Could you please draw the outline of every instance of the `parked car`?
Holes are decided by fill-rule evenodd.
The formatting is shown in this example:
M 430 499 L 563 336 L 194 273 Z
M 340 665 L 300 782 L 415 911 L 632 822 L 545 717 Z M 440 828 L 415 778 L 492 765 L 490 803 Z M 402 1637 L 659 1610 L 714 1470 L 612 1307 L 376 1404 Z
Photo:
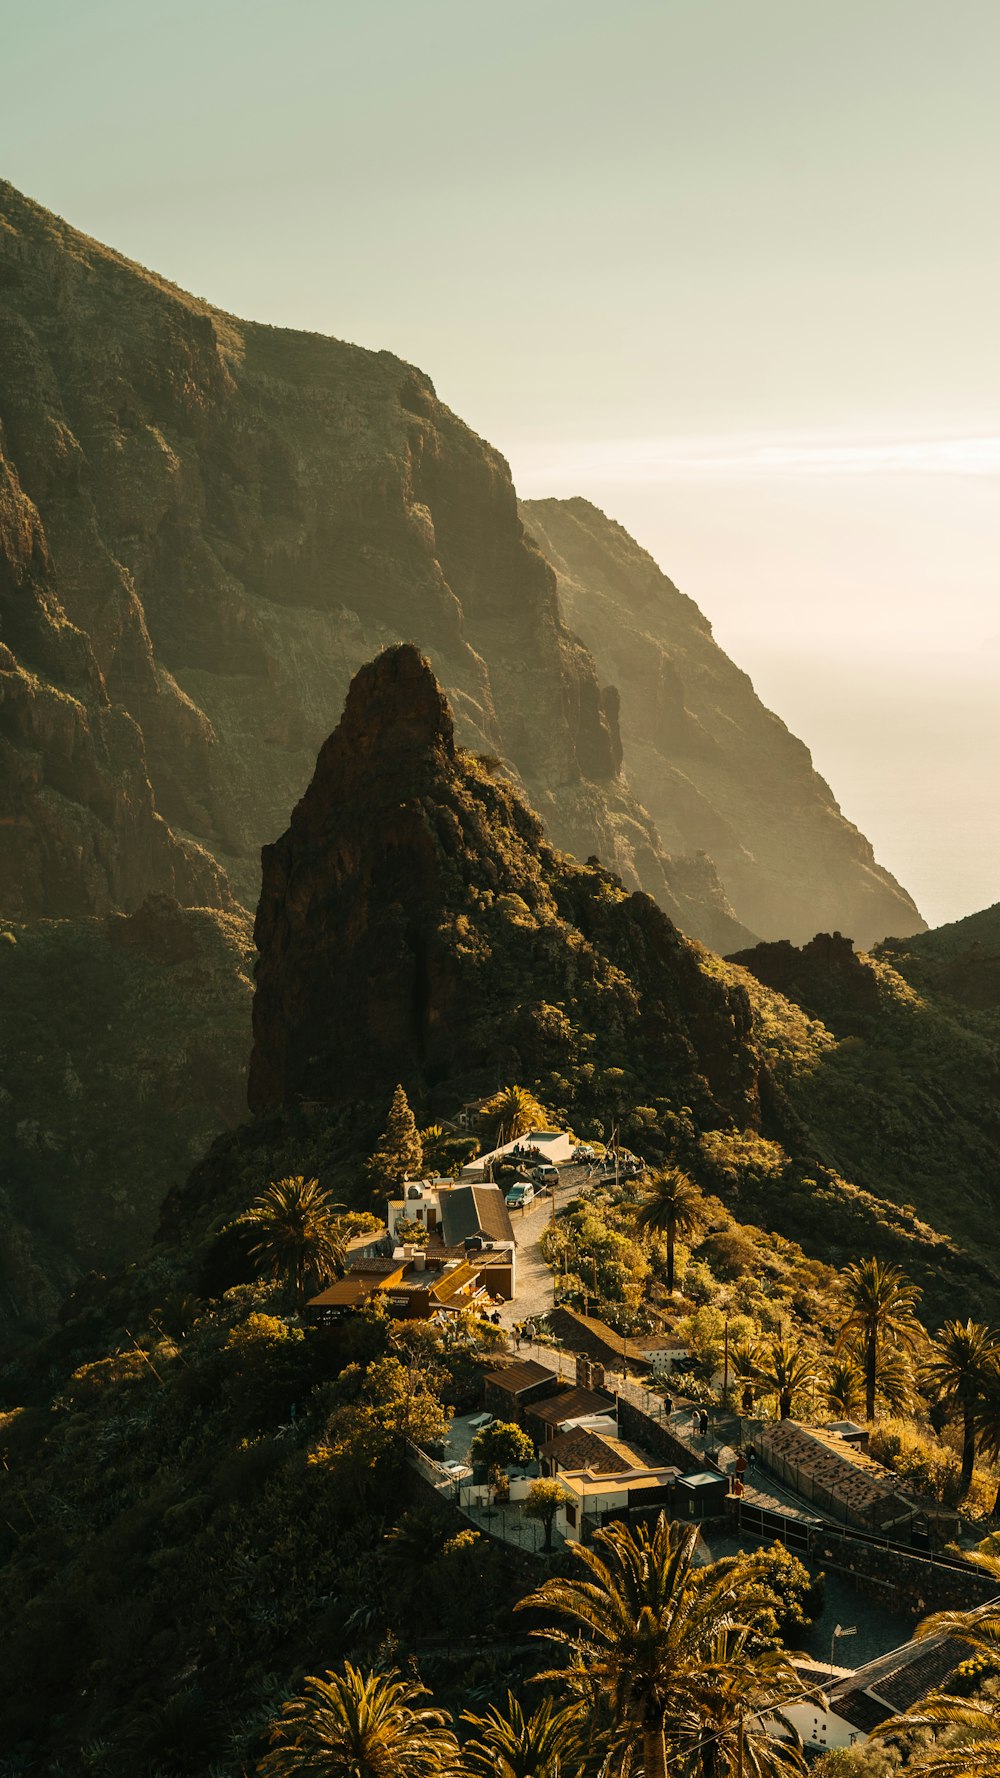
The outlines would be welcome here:
M 578 1164 L 589 1164 L 594 1162 L 596 1158 L 596 1152 L 592 1146 L 584 1144 L 579 1144 L 574 1151 L 574 1161 Z
M 506 1195 L 505 1202 L 510 1207 L 526 1208 L 533 1200 L 536 1194 L 535 1187 L 530 1181 L 519 1181 L 511 1186 Z
M 532 1177 L 537 1185 L 557 1185 L 559 1181 L 559 1171 L 552 1163 L 545 1163 L 532 1168 Z

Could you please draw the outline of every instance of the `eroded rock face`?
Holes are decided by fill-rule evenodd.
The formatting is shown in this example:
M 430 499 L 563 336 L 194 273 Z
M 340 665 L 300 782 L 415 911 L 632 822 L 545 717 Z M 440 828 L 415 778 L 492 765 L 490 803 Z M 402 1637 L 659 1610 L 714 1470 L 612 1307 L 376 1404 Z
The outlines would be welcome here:
M 209 852 L 246 906 L 257 905 L 260 845 L 282 831 L 358 666 L 383 646 L 412 637 L 430 654 L 448 692 L 462 744 L 502 757 L 527 789 L 556 842 L 583 857 L 595 852 L 709 942 L 730 949 L 754 936 L 734 918 L 708 862 L 676 873 L 622 774 L 616 699 L 601 687 L 590 653 L 562 622 L 552 569 L 524 536 L 506 462 L 439 403 L 428 378 L 388 353 L 236 321 L 111 253 L 0 184 L 0 405 L 7 463 L 34 518 L 37 565 L 90 676 L 72 717 L 58 706 L 68 735 L 37 746 L 39 731 L 55 727 L 50 698 L 19 684 L 19 752 L 40 755 L 39 775 L 80 810 L 93 808 L 88 748 L 115 747 L 129 759 L 117 846 L 140 859 L 106 860 L 96 832 L 83 845 L 96 855 L 85 906 L 132 906 L 153 888 L 189 901 L 223 897 L 195 848 Z M 30 832 L 2 887 L 11 912 L 54 912 L 52 847 L 46 808 L 22 795 L 19 808 Z M 21 669 L 23 627 L 10 620 L 2 635 Z M 156 814 L 181 838 L 162 842 L 152 867 Z
M 4 431 L 0 424 L 0 907 L 10 918 L 87 915 L 135 905 L 156 889 L 188 903 L 230 904 L 225 874 L 199 845 L 177 838 L 158 814 L 149 782 L 142 734 L 134 719 L 110 698 L 87 635 L 68 620 L 55 592 L 53 566 L 42 522 L 5 453 Z
M 263 888 L 254 932 L 259 954 L 249 1101 L 256 1113 L 308 1103 L 338 1105 L 385 1092 L 385 1081 L 401 1080 L 426 1103 L 460 1099 L 463 1089 L 502 1078 L 531 1079 L 559 1064 L 559 1044 L 571 1045 L 577 1063 L 581 1032 L 600 1030 L 604 1065 L 626 1060 L 640 1073 L 752 1121 L 757 1112 L 757 1072 L 746 995 L 711 975 L 659 907 L 646 895 L 629 893 L 605 869 L 575 864 L 549 847 L 537 818 L 513 789 L 456 746 L 452 716 L 428 663 L 411 644 L 385 651 L 354 676 L 340 724 L 320 752 L 314 776 L 282 839 L 263 850 Z
M 735 915 L 765 939 L 805 942 L 821 927 L 840 929 L 866 948 L 889 933 L 923 932 L 924 924 L 909 895 L 875 859 L 869 841 L 843 817 L 828 786 L 813 768 L 808 750 L 758 698 L 749 677 L 731 662 L 712 637 L 711 626 L 691 599 L 682 594 L 624 529 L 584 499 L 523 502 L 522 516 L 557 571 L 565 617 L 594 653 L 601 675 L 613 679 L 621 693 L 621 726 L 626 772 L 670 853 L 709 852 Z

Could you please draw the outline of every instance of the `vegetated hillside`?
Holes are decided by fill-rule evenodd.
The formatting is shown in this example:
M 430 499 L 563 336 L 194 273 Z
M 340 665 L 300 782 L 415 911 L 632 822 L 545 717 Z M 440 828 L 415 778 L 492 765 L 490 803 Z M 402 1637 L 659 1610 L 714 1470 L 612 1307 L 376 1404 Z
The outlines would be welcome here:
M 871 955 L 857 954 L 840 934 L 821 934 L 800 950 L 788 944 L 762 945 L 733 959 L 799 1007 L 825 1029 L 824 1047 L 814 1066 L 786 1070 L 786 1116 L 810 1129 L 818 1154 L 843 1176 L 899 1205 L 914 1205 L 920 1216 L 971 1252 L 997 1257 L 1000 1185 L 1000 919 L 995 908 L 965 921 L 905 940 L 889 939 Z
M 245 1060 L 249 1038 L 252 952 L 248 919 L 240 912 L 181 908 L 167 897 L 153 895 L 133 914 L 0 925 L 0 1332 L 37 1330 L 50 1324 L 82 1272 L 113 1270 L 145 1250 L 165 1194 L 193 1165 L 220 1130 L 238 1124 L 245 1114 Z
M 866 1116 L 869 1085 L 847 1073 L 835 1030 L 681 936 L 648 896 L 630 892 L 602 866 L 582 866 L 550 848 L 535 817 L 511 786 L 456 746 L 450 714 L 428 663 L 406 646 L 382 653 L 352 683 L 342 722 L 320 753 L 315 775 L 283 838 L 267 849 L 255 934 L 259 954 L 249 1095 L 252 1109 L 291 1122 L 315 1169 L 350 1141 L 374 1141 L 384 1110 L 386 1082 L 401 1080 L 426 1120 L 452 1115 L 461 1101 L 506 1080 L 519 1080 L 582 1133 L 607 1134 L 613 1124 L 650 1159 L 681 1157 L 722 1193 L 741 1190 L 738 1212 L 796 1239 L 825 1262 L 846 1262 L 863 1242 L 917 1270 L 934 1307 L 969 1287 L 995 1293 L 1000 1275 L 996 1243 L 966 1249 L 959 1218 L 941 1235 L 925 1194 L 919 1219 L 874 1142 L 838 1165 L 838 1126 Z M 197 1206 L 185 1191 L 167 1205 L 167 1226 L 178 1228 Z M 212 1162 L 186 1188 L 215 1190 Z M 1000 1148 L 1000 1138 L 986 1122 L 979 1138 L 985 1151 Z M 904 1080 L 901 1092 L 915 1096 L 924 1088 Z
M 707 619 L 621 526 L 584 499 L 527 501 L 520 506 L 525 523 L 557 570 L 562 609 L 621 696 L 620 725 L 626 769 L 638 796 L 653 816 L 665 846 L 675 852 L 708 851 L 738 917 L 765 939 L 807 940 L 820 928 L 839 928 L 866 946 L 892 933 L 921 931 L 924 925 L 909 895 L 875 859 L 869 842 L 841 813 L 829 788 L 813 767 L 808 750 L 758 698 L 751 681 L 718 647 Z
M 451 697 L 464 743 L 501 755 L 522 779 L 557 841 L 584 857 L 594 852 L 656 897 L 690 929 L 722 948 L 746 941 L 706 860 L 669 861 L 622 774 L 615 699 L 601 687 L 590 655 L 561 619 L 553 572 L 524 536 L 506 463 L 437 400 L 428 378 L 388 353 L 234 320 L 126 261 L 0 185 L 0 468 L 8 488 L 0 541 L 7 794 L 17 845 L 0 880 L 4 910 L 16 918 L 130 908 L 151 888 L 197 903 L 227 899 L 220 868 L 245 906 L 257 903 L 259 846 L 280 831 L 338 714 L 352 671 L 381 646 L 411 635 L 432 653 Z
M 680 1159 L 702 1189 L 682 1260 L 685 1297 L 671 1304 L 663 1285 L 663 1242 L 638 1235 L 634 1189 L 567 1210 L 564 1259 L 648 1320 L 685 1318 L 697 1385 L 710 1394 L 725 1314 L 766 1366 L 769 1343 L 787 1332 L 825 1367 L 848 1308 L 830 1262 L 876 1251 L 901 1262 L 924 1287 L 927 1318 L 997 1304 L 997 1274 L 986 1261 L 842 1178 L 820 1160 L 792 1101 L 837 1049 L 836 1035 L 796 1005 L 681 936 L 654 902 L 601 867 L 578 865 L 547 844 L 536 816 L 492 769 L 456 745 L 450 711 L 427 662 L 405 645 L 363 667 L 287 831 L 265 854 L 250 1121 L 221 1139 L 166 1204 L 157 1242 L 119 1277 L 81 1285 L 56 1332 L 0 1371 L 4 1465 L 0 1474 L 0 1745 L 27 1770 L 59 1761 L 68 1778 L 200 1778 L 205 1771 L 240 1778 L 261 1754 L 266 1724 L 306 1671 L 411 1656 L 449 1708 L 519 1689 L 546 1657 L 526 1652 L 511 1606 L 541 1572 L 453 1517 L 415 1515 L 402 1452 L 406 1435 L 433 1448 L 452 1408 L 476 1407 L 498 1330 L 468 1321 L 443 1334 L 370 1311 L 335 1329 L 304 1330 L 284 1289 L 256 1277 L 250 1235 L 231 1221 L 278 1174 L 316 1172 L 333 1197 L 368 1208 L 368 1159 L 400 1079 L 421 1117 L 455 1111 L 469 1092 L 500 1077 L 535 1087 L 548 1110 L 595 1137 L 615 1122 L 649 1160 Z M 805 1367 L 799 1411 L 824 1416 L 833 1378 Z M 145 947 L 163 942 L 164 909 L 136 917 Z

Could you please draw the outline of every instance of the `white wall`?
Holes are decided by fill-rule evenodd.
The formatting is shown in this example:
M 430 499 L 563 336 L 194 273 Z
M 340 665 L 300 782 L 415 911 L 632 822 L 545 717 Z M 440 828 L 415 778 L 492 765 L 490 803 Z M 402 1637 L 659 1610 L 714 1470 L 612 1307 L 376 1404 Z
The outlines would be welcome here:
M 806 1746 L 816 1749 L 841 1749 L 862 1743 L 868 1738 L 865 1734 L 846 1722 L 818 1701 L 790 1705 L 783 1713 L 796 1728 Z

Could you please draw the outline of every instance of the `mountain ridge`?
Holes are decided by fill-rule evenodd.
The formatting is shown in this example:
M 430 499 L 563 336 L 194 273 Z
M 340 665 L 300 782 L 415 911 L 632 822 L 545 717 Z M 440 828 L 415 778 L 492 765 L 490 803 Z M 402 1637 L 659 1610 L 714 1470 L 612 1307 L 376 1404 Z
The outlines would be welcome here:
M 144 755 L 155 815 L 168 824 L 179 848 L 210 856 L 245 906 L 256 905 L 259 846 L 278 831 L 307 778 L 356 667 L 379 648 L 413 635 L 435 655 L 465 744 L 504 758 L 561 844 L 583 856 L 595 851 L 710 942 L 726 947 L 753 935 L 731 915 L 708 860 L 671 861 L 622 774 L 615 698 L 602 689 L 591 657 L 561 619 L 552 570 L 523 533 L 505 460 L 437 401 L 430 379 L 392 354 L 236 320 L 90 241 L 4 185 L 0 189 L 0 401 L 5 465 L 37 519 L 53 585 L 6 570 L 4 634 L 16 623 L 6 608 L 58 598 L 60 622 L 88 637 L 97 691 L 76 698 L 93 729 L 95 697 L 127 715 L 139 762 Z M 186 900 L 223 899 L 222 881 L 208 892 L 151 867 L 134 893 L 162 890 Z M 81 910 L 48 903 L 45 913 L 100 912 L 121 902 L 122 886 L 109 875 Z M 57 769 L 39 722 L 20 744 L 52 772 Z M 40 912 L 35 881 L 20 880 L 11 913 Z M 80 814 L 63 811 L 66 849 Z M 38 829 L 36 805 L 18 809 Z
M 875 859 L 871 844 L 842 814 L 825 780 L 815 771 L 808 749 L 758 697 L 750 679 L 715 642 L 709 619 L 623 527 L 587 500 L 522 500 L 520 514 L 555 568 L 565 614 L 620 691 L 620 725 L 626 770 L 670 851 L 706 850 L 714 860 L 728 898 L 740 918 L 763 939 L 802 942 L 823 928 L 840 928 L 865 948 L 890 933 L 920 931 L 925 926 L 910 896 Z

